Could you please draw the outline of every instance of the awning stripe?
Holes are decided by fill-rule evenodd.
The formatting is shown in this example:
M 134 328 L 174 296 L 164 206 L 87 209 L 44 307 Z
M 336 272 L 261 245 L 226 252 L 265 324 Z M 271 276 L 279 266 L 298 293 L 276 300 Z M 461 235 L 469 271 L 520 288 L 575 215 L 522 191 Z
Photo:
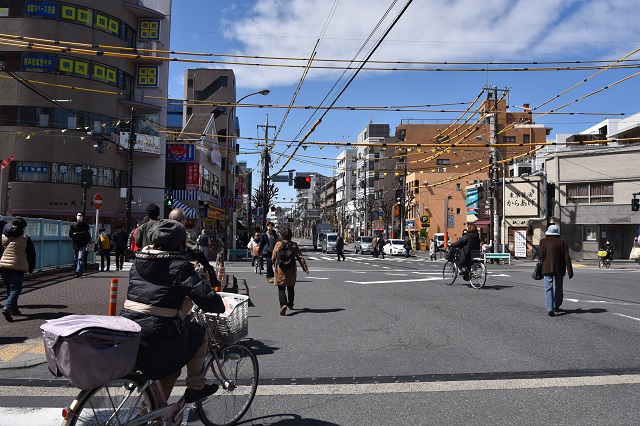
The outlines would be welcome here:
M 197 210 L 192 208 L 181 202 L 176 200 L 173 201 L 174 208 L 179 208 L 183 210 L 187 218 L 192 219 L 198 219 L 198 214 Z

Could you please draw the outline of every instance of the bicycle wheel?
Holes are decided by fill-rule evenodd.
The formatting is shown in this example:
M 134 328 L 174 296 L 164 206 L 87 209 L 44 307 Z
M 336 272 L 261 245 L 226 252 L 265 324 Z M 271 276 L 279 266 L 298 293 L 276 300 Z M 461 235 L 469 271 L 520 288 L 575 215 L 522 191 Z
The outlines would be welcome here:
M 217 393 L 196 403 L 196 409 L 203 424 L 210 426 L 234 425 L 239 421 L 249 408 L 255 396 L 258 384 L 259 370 L 257 358 L 248 345 L 240 342 L 227 346 L 219 350 L 219 358 L 222 371 L 231 384 L 227 386 L 221 386 Z M 216 361 L 214 357 L 206 367 L 207 382 L 219 382 L 214 373 L 214 369 L 217 369 Z
M 604 259 L 600 258 L 598 260 L 598 267 L 601 268 L 602 268 L 603 264 L 603 260 Z
M 611 261 L 610 259 L 606 259 L 605 261 L 605 265 L 606 269 L 609 269 L 611 265 Z
M 448 261 L 447 261 L 444 266 L 443 271 L 443 279 L 446 285 L 452 285 L 455 281 L 458 275 L 458 269 L 456 264 L 452 262 Z
M 132 373 L 120 379 L 114 380 L 106 385 L 88 390 L 81 391 L 68 409 L 68 413 L 61 426 L 87 426 L 118 425 L 142 415 L 146 412 L 155 410 L 158 406 L 155 395 L 150 387 L 146 387 L 141 394 L 140 390 L 146 382 L 145 378 L 137 374 Z
M 470 265 L 469 281 L 472 287 L 477 289 L 481 288 L 485 285 L 486 281 L 486 269 L 485 265 L 481 262 L 472 262 L 471 267 Z

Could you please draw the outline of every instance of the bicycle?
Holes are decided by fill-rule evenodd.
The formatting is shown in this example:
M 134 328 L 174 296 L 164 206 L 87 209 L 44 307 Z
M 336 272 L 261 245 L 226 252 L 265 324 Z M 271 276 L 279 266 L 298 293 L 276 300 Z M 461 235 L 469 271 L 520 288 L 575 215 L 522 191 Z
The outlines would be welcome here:
M 486 282 L 487 271 L 482 258 L 474 256 L 472 259 L 468 272 L 461 277 L 466 281 L 468 281 L 471 286 L 476 289 L 482 288 Z M 443 268 L 443 281 L 448 285 L 453 285 L 460 272 L 456 262 L 459 258 L 457 249 L 452 257 L 446 253 L 445 257 L 447 260 Z
M 262 272 L 264 268 L 264 260 L 262 256 L 254 256 L 253 262 L 254 264 L 254 272 L 257 274 L 262 275 Z
M 208 426 L 234 425 L 241 419 L 251 406 L 257 390 L 259 375 L 258 359 L 249 346 L 239 340 L 246 336 L 248 331 L 248 296 L 218 292 L 224 298 L 233 299 L 237 304 L 232 310 L 228 317 L 215 314 L 204 313 L 195 306 L 191 311 L 192 320 L 207 326 L 208 333 L 211 341 L 205 360 L 207 383 L 217 382 L 220 387 L 216 393 L 195 403 L 195 410 L 202 423 Z M 177 402 L 169 404 L 166 400 L 159 381 L 146 378 L 139 372 L 133 372 L 102 386 L 80 392 L 71 405 L 63 409 L 63 426 L 108 425 L 128 426 L 147 425 L 180 425 L 187 404 L 182 396 Z
M 598 267 L 601 268 L 604 266 L 607 269 L 609 269 L 611 265 L 611 258 L 610 253 L 605 250 L 599 250 L 598 253 Z

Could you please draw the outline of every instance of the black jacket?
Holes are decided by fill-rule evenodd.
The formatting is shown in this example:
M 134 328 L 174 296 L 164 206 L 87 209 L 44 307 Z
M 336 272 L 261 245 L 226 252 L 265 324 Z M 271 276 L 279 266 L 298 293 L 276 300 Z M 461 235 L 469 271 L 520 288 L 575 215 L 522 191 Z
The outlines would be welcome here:
M 87 223 L 83 221 L 84 222 L 77 222 L 71 225 L 69 229 L 69 236 L 72 240 L 73 249 L 77 249 L 81 247 L 85 247 L 91 240 L 90 228 Z
M 455 242 L 451 244 L 451 247 L 460 249 L 459 252 L 459 265 L 464 266 L 470 264 L 472 257 L 471 252 L 474 251 L 480 250 L 480 243 L 479 234 L 476 232 L 468 232 L 463 235 Z
M 273 250 L 278 239 L 277 233 L 272 230 L 271 235 L 273 238 L 273 243 L 271 244 L 269 240 L 269 236 L 267 232 L 263 233 L 261 239 L 259 248 L 259 252 L 270 257 L 273 252 Z
M 120 251 L 125 251 L 127 248 L 127 234 L 122 231 L 118 232 L 116 232 L 111 235 L 111 240 L 114 244 L 115 246 L 115 250 Z
M 136 253 L 136 257 L 130 272 L 130 278 L 127 299 L 152 306 L 179 310 L 187 296 L 205 312 L 224 312 L 225 308 L 221 297 L 204 281 L 196 273 L 193 265 L 181 253 L 141 250 Z M 137 366 L 143 373 L 151 378 L 162 378 L 186 365 L 200 345 L 206 329 L 194 323 L 185 323 L 177 316 L 173 318 L 149 315 L 123 309 L 121 315 L 139 323 L 142 328 L 142 339 L 137 360 Z

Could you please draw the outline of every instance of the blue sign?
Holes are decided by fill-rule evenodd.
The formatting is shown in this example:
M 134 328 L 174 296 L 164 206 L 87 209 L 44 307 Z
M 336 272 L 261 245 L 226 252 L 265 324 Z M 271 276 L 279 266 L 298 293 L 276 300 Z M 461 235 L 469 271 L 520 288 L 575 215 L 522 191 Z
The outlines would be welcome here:
M 23 54 L 22 58 L 21 69 L 27 71 L 37 71 L 54 72 L 54 62 L 55 58 L 54 55 L 38 54 Z
M 477 211 L 479 207 L 479 197 L 478 188 L 473 188 L 468 190 L 467 189 L 466 198 L 466 208 L 467 214 L 472 215 L 478 215 Z
M 33 16 L 40 16 L 48 18 L 57 18 L 57 4 L 52 2 L 30 1 L 25 2 L 25 14 Z
M 406 228 L 410 228 L 411 229 L 415 228 L 415 220 L 406 220 L 405 225 L 406 223 Z

